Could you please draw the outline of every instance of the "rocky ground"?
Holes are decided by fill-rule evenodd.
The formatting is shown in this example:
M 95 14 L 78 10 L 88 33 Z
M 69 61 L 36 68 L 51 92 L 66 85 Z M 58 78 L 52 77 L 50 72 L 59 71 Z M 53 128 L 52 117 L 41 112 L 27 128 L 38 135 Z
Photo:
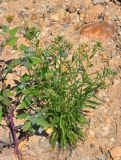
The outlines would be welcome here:
M 40 27 L 41 33 L 41 46 L 47 46 L 50 41 L 57 35 L 62 35 L 71 42 L 77 47 L 77 46 L 83 42 L 92 43 L 98 39 L 100 39 L 105 49 L 101 54 L 96 56 L 94 63 L 95 69 L 100 69 L 104 66 L 107 65 L 115 69 L 118 73 L 117 77 L 112 81 L 112 85 L 108 89 L 100 91 L 99 96 L 105 101 L 97 110 L 91 111 L 88 117 L 90 121 L 90 125 L 87 131 L 87 135 L 85 143 L 79 142 L 78 147 L 72 150 L 63 152 L 57 149 L 57 148 L 53 150 L 49 144 L 48 139 L 44 139 L 44 137 L 36 136 L 30 137 L 29 141 L 25 142 L 21 150 L 22 155 L 24 160 L 92 160 L 121 160 L 121 92 L 121 2 L 117 0 L 49 0 L 0 0 L 0 24 L 5 23 L 5 18 L 9 15 L 15 16 L 11 25 L 12 26 L 20 26 L 22 27 L 27 25 Z M 5 148 L 0 156 L 0 160 L 16 160 L 16 157 L 14 155 L 14 150 L 11 148 Z M 8 48 L 7 47 L 3 54 L 0 58 L 1 59 L 7 60 L 17 56 L 19 55 Z M 9 133 L 7 128 L 2 128 L 0 125 L 0 140 L 9 141 Z

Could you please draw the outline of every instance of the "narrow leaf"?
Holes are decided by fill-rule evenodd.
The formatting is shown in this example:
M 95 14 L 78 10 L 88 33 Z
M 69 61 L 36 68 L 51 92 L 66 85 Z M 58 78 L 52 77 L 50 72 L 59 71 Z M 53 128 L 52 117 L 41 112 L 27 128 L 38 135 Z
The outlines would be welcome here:
M 14 28 L 9 31 L 9 33 L 11 37 L 15 36 L 16 32 L 17 34 L 18 28 L 18 27 Z
M 18 37 L 13 37 L 9 40 L 8 40 L 7 44 L 13 47 L 15 46 L 18 39 Z

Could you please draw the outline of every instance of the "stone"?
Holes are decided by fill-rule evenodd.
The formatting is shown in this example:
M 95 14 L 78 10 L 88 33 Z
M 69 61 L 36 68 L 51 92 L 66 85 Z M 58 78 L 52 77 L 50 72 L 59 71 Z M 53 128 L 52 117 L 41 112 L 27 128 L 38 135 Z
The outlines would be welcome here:
M 79 19 L 80 21 L 84 21 L 86 14 L 83 12 L 81 12 L 80 16 L 79 14 Z
M 78 15 L 76 14 L 77 15 L 74 14 L 71 19 L 72 19 L 72 23 L 79 23 L 80 21 L 80 19 Z
M 121 1 L 119 0 L 113 0 L 116 5 L 121 5 Z
M 92 0 L 92 1 L 94 5 L 101 4 L 105 3 L 105 0 Z
M 99 22 L 93 22 L 84 26 L 81 30 L 80 32 L 81 36 L 85 36 L 89 38 L 94 38 L 104 40 L 110 37 L 112 37 L 112 36 L 115 32 L 115 28 L 113 24 L 111 22 L 101 21 Z
M 71 13 L 75 13 L 77 11 L 76 7 L 72 6 L 68 6 L 66 9 L 67 12 Z
M 109 55 L 107 53 L 103 53 L 105 54 L 102 54 L 102 58 L 101 59 L 103 62 L 107 62 L 109 58 Z
M 109 151 L 111 155 L 113 160 L 120 160 L 121 158 L 121 146 L 117 146 L 113 148 Z
M 37 14 L 32 14 L 31 16 L 31 20 L 37 20 Z
M 104 20 L 104 16 L 103 15 L 99 15 L 98 18 L 98 19 L 103 21 Z
M 70 15 L 68 15 L 63 18 L 64 22 L 69 23 L 71 22 L 71 18 Z

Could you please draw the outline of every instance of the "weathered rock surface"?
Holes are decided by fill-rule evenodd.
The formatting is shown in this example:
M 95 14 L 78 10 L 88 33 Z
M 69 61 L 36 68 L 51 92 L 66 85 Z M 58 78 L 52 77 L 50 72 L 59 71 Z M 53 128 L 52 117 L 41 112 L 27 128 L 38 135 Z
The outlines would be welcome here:
M 115 32 L 115 28 L 113 24 L 103 21 L 99 21 L 101 22 L 96 22 L 88 24 L 83 27 L 80 32 L 81 35 L 89 37 L 94 38 L 105 40 L 106 38 L 110 38 Z
M 117 146 L 113 148 L 110 150 L 111 157 L 112 155 L 113 160 L 120 160 L 121 158 L 121 146 Z

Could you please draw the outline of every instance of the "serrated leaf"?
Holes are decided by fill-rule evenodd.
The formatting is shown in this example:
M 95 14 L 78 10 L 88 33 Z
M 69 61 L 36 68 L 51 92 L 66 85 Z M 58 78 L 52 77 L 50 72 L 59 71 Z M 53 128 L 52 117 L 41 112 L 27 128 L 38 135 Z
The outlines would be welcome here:
M 30 114 L 28 113 L 24 113 L 17 115 L 16 118 L 19 119 L 24 119 L 30 116 Z
M 14 95 L 14 92 L 11 91 L 6 89 L 6 96 L 10 97 Z
M 20 105 L 19 104 L 19 108 L 23 109 L 27 107 L 27 105 L 25 101 L 22 101 Z
M 31 128 L 32 127 L 31 122 L 26 122 L 23 127 L 24 128 L 22 128 L 24 132 L 29 131 Z
M 14 28 L 9 31 L 9 33 L 11 37 L 15 36 L 16 32 L 17 34 L 18 28 L 18 27 Z
M 30 62 L 31 60 L 32 64 L 36 65 L 40 63 L 41 62 L 40 58 L 34 57 L 30 57 Z
M 49 127 L 49 123 L 42 117 L 37 117 L 35 120 L 35 124 L 39 125 L 40 127 L 47 128 Z

